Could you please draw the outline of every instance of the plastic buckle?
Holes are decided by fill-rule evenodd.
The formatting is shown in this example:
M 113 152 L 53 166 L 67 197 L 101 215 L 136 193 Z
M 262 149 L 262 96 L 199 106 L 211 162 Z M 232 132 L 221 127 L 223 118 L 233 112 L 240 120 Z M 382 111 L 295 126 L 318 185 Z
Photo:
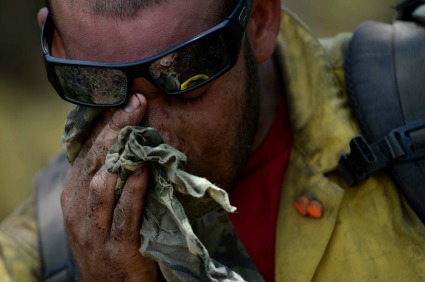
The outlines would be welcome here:
M 377 162 L 377 158 L 370 146 L 362 136 L 356 136 L 351 140 L 350 145 L 351 152 L 348 154 L 344 154 L 341 158 L 338 166 L 338 170 L 340 171 L 344 178 L 351 187 L 360 181 L 366 179 L 369 175 L 373 168 Z
M 397 140 L 404 151 L 405 154 L 397 158 L 398 160 L 406 161 L 414 159 L 425 156 L 425 148 L 415 149 L 411 138 L 409 133 L 423 129 L 425 129 L 425 120 L 416 120 L 418 121 L 411 122 L 404 126 L 398 128 L 391 131 L 390 135 L 393 135 Z

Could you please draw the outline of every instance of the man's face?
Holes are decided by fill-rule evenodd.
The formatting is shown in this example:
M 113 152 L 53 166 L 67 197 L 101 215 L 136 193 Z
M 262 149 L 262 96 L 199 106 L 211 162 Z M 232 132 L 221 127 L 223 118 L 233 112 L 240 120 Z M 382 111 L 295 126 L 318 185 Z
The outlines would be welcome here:
M 188 162 L 185 168 L 188 172 L 204 177 L 226 189 L 231 187 L 238 173 L 244 165 L 251 150 L 250 146 L 256 132 L 258 109 L 258 96 L 255 60 L 249 51 L 248 44 L 243 44 L 242 52 L 235 67 L 218 79 L 204 87 L 188 94 L 188 98 L 165 96 L 146 80 L 142 78 L 136 80 L 132 87 L 133 91 L 144 95 L 147 99 L 147 119 L 150 125 L 160 132 L 166 143 L 187 154 Z M 64 1 L 54 1 L 52 9 L 65 46 L 66 58 L 102 62 L 128 62 L 154 55 L 217 24 L 219 11 L 215 0 L 176 0 L 154 5 L 141 11 L 136 18 L 123 20 L 93 14 L 87 10 L 86 1 L 77 1 L 74 7 Z

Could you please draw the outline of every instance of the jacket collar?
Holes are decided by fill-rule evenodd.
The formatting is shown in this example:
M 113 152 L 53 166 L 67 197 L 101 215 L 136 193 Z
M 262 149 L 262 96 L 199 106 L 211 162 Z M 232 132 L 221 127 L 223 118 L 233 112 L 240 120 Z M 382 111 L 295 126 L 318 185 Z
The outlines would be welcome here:
M 350 108 L 348 103 L 343 75 L 343 59 L 345 47 L 349 36 L 334 38 L 330 45 L 328 40 L 328 49 L 312 34 L 310 30 L 288 11 L 282 12 L 281 31 L 278 37 L 277 55 L 284 70 L 285 78 L 288 83 L 288 93 L 287 100 L 291 123 L 296 141 L 296 145 L 305 154 L 309 161 L 318 171 L 325 173 L 334 170 L 342 153 L 347 151 L 349 141 L 358 130 L 357 125 L 353 123 Z
M 326 250 L 334 230 L 340 205 L 345 191 L 327 178 L 325 174 L 334 170 L 342 153 L 347 152 L 350 139 L 358 132 L 356 124 L 352 119 L 345 91 L 343 75 L 343 50 L 348 38 L 334 42 L 332 50 L 326 50 L 307 28 L 288 12 L 284 11 L 282 15 L 281 32 L 278 38 L 277 55 L 287 82 L 287 103 L 294 135 L 294 144 L 289 167 L 285 175 L 282 191 L 276 237 L 276 281 L 311 281 Z M 303 193 L 320 201 L 324 208 L 323 218 L 319 219 L 304 217 L 297 213 L 292 202 Z

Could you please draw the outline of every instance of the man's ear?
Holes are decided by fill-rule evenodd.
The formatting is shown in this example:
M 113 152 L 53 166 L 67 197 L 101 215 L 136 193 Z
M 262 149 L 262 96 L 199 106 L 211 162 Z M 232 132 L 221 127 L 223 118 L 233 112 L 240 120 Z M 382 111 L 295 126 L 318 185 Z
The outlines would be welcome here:
M 58 58 L 66 58 L 64 46 L 62 39 L 57 31 L 55 29 L 52 42 L 52 46 L 51 55 Z M 37 17 L 38 19 L 38 23 L 41 29 L 43 27 L 47 17 L 49 13 L 49 10 L 45 7 L 44 7 L 39 10 Z
M 260 64 L 268 60 L 272 55 L 274 51 L 278 32 L 279 32 L 281 15 L 281 0 L 254 0 L 252 12 L 247 31 L 250 42 L 258 64 Z
M 45 21 L 49 12 L 48 8 L 44 7 L 40 9 L 37 15 L 38 23 L 40 28 L 43 28 Z

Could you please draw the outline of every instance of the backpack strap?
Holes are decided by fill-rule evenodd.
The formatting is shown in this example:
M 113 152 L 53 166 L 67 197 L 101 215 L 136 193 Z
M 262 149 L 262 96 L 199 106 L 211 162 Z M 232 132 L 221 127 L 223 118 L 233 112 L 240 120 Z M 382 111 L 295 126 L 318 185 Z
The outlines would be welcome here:
M 380 169 L 387 168 L 407 201 L 424 223 L 425 220 L 425 146 L 425 29 L 422 25 L 425 21 L 425 5 L 420 5 L 411 11 L 410 17 L 418 22 L 397 20 L 392 24 L 369 22 L 362 24 L 355 32 L 348 48 L 346 60 L 346 72 L 347 90 L 354 113 L 366 138 L 357 136 L 350 143 L 351 153 L 343 156 L 340 161 L 338 169 L 350 185 L 354 185 Z M 399 16 L 407 17 L 406 11 L 399 8 Z M 423 1 L 412 0 L 407 2 L 416 4 Z M 406 5 L 410 10 L 412 6 Z
M 35 182 L 36 198 L 37 220 L 40 244 L 40 255 L 42 263 L 43 280 L 48 282 L 71 281 L 75 281 L 75 271 L 70 251 L 66 239 L 60 202 L 60 198 L 64 183 L 68 176 L 70 171 L 70 166 L 65 154 L 63 153 L 51 161 L 47 168 L 38 175 Z

